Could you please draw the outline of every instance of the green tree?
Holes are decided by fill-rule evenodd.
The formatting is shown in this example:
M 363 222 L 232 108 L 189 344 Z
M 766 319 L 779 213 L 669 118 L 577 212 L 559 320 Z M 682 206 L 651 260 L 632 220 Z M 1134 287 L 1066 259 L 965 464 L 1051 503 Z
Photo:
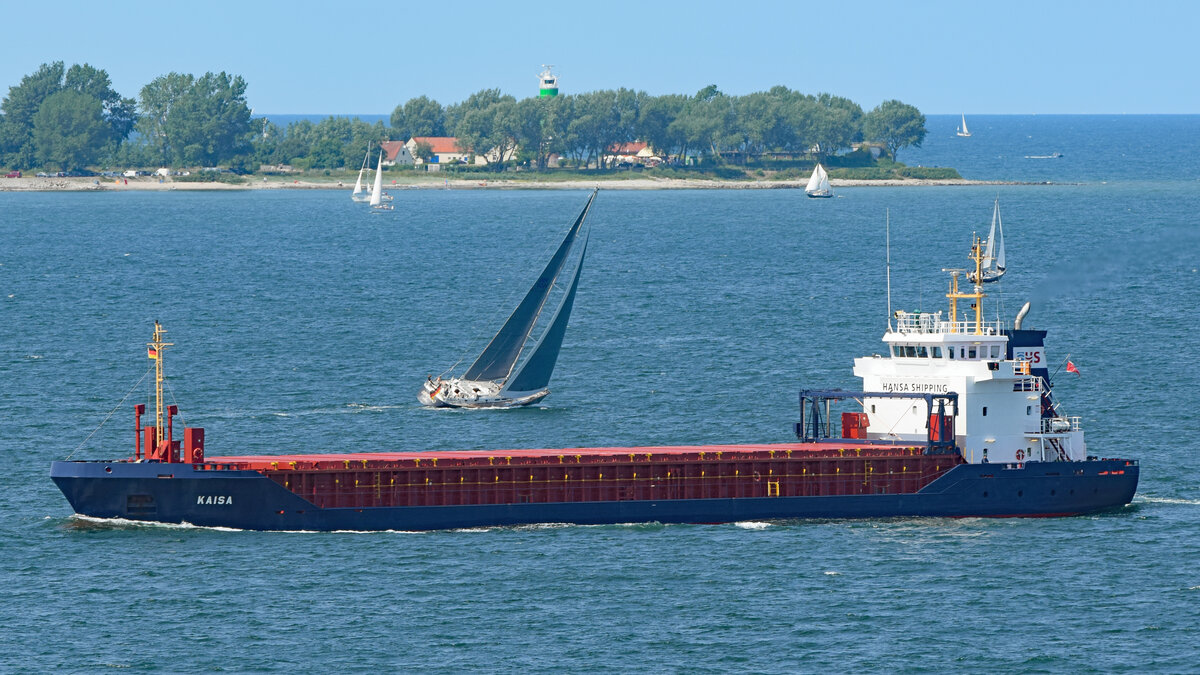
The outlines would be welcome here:
M 11 87 L 8 94 L 0 104 L 4 112 L 0 125 L 0 159 L 9 166 L 30 167 L 34 165 L 36 157 L 33 135 L 34 117 L 42 104 L 47 98 L 60 90 L 65 69 L 62 61 L 42 65 L 32 74 L 24 76 L 19 84 Z
M 896 100 L 890 100 L 882 103 L 866 115 L 863 120 L 863 135 L 868 140 L 884 143 L 893 158 L 900 149 L 909 146 L 920 147 L 926 134 L 924 115 L 915 107 Z
M 110 127 L 110 140 L 119 143 L 125 139 L 133 129 L 136 121 L 136 101 L 131 98 L 124 98 L 112 89 L 110 78 L 105 70 L 95 68 L 86 63 L 73 65 L 66 73 L 64 79 L 64 88 L 77 91 L 94 97 L 100 101 L 102 105 L 104 119 Z
M 433 153 L 431 144 L 425 141 L 420 141 L 415 144 L 415 147 L 412 153 L 414 157 L 424 162 L 428 162 L 433 157 Z
M 524 154 L 530 158 L 533 166 L 539 169 L 546 168 L 549 152 L 550 141 L 548 124 L 552 109 L 556 104 L 558 97 L 530 97 L 517 101 L 515 115 L 518 142 Z
M 402 106 L 398 106 L 391 119 L 391 126 L 402 140 L 406 141 L 410 138 L 416 136 L 445 136 L 445 111 L 440 103 L 425 96 L 420 96 L 411 99 Z
M 128 136 L 135 119 L 134 100 L 122 97 L 113 90 L 107 72 L 85 64 L 65 68 L 62 61 L 41 65 L 36 72 L 23 78 L 20 84 L 10 88 L 8 96 L 0 104 L 4 111 L 0 124 L 0 156 L 6 163 L 16 166 L 32 166 L 39 154 L 36 143 L 34 120 L 41 106 L 55 94 L 65 90 L 73 91 L 100 102 L 102 120 L 108 128 L 106 133 L 93 140 L 98 146 L 92 154 L 93 158 L 112 151 Z M 62 118 L 62 104 L 70 102 L 86 106 L 74 116 L 81 117 L 91 114 L 91 104 L 88 98 L 59 99 L 54 117 Z M 51 155 L 58 156 L 62 149 L 57 143 Z
M 729 145 L 735 118 L 732 99 L 715 90 L 715 86 L 711 85 L 701 91 L 693 100 L 689 101 L 673 124 L 677 132 L 683 134 L 687 146 L 699 149 L 703 148 L 714 161 L 721 162 L 721 152 Z
M 34 143 L 39 164 L 46 167 L 66 170 L 83 168 L 95 161 L 111 137 L 112 129 L 105 119 L 103 103 L 94 96 L 66 88 L 50 96 L 43 101 L 34 117 Z
M 495 151 L 496 155 L 488 158 L 495 160 L 495 170 L 503 170 L 503 160 L 516 146 L 520 131 L 517 119 L 516 102 L 512 96 L 499 95 L 498 90 L 485 90 L 486 94 L 473 100 L 469 99 L 456 114 L 461 114 L 456 127 L 459 149 L 473 155 L 488 155 Z M 492 102 L 483 105 L 487 100 Z
M 656 151 L 669 156 L 682 153 L 686 145 L 682 135 L 677 133 L 678 127 L 673 128 L 672 124 L 682 111 L 688 99 L 681 95 L 666 95 L 656 97 L 646 96 L 641 103 L 637 126 L 637 136 L 648 143 Z
M 459 127 L 471 111 L 482 111 L 506 98 L 512 100 L 511 96 L 503 95 L 498 88 L 480 90 L 472 94 L 463 102 L 446 107 L 444 113 L 444 130 L 452 136 L 458 137 L 463 135 Z
M 246 82 L 240 77 L 221 72 L 216 74 L 209 72 L 195 80 L 193 84 L 176 99 L 167 114 L 163 129 L 168 144 L 172 149 L 173 164 L 210 166 L 228 161 L 250 149 L 250 110 L 245 101 Z
M 767 93 L 758 92 L 736 98 L 733 102 L 733 112 L 736 117 L 729 134 L 730 139 L 735 140 L 734 146 L 738 148 L 743 163 L 752 156 L 759 156 L 766 150 L 773 140 L 780 135 L 777 129 L 783 122 L 780 109 L 781 105 L 779 100 Z
M 809 136 L 818 156 L 825 158 L 850 147 L 853 142 L 861 139 L 861 132 L 863 113 L 860 106 L 848 99 L 824 93 L 816 96 L 814 113 L 809 126 Z
M 153 80 L 142 88 L 139 94 L 139 105 L 140 113 L 136 126 L 143 139 L 156 157 L 156 162 L 163 165 L 178 165 L 179 157 L 178 149 L 173 147 L 167 134 L 168 120 L 175 105 L 195 85 L 195 79 L 192 75 L 172 72 Z

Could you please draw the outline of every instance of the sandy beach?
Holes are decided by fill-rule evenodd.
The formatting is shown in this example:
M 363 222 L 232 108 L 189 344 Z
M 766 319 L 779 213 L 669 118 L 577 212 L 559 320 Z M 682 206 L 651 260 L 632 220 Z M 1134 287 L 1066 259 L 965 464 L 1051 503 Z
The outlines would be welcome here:
M 762 181 L 652 178 L 648 177 L 591 181 L 585 179 L 548 181 L 474 178 L 444 179 L 432 176 L 406 176 L 389 182 L 384 188 L 404 189 L 586 189 L 598 186 L 607 190 L 710 189 L 803 189 L 807 180 Z M 254 190 L 350 190 L 352 185 L 345 182 L 273 177 L 250 177 L 242 185 L 217 182 L 187 182 L 145 177 L 118 180 L 90 177 L 52 178 L 25 177 L 0 179 L 0 191 L 221 191 Z M 941 180 L 906 179 L 868 180 L 831 179 L 833 187 L 998 185 L 1015 183 L 1008 181 L 981 181 L 961 179 Z

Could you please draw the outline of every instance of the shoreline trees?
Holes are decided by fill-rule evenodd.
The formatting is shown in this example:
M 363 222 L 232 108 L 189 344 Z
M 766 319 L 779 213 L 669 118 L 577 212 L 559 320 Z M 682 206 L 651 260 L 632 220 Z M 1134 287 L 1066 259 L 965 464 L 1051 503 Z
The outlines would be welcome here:
M 462 101 L 446 106 L 423 95 L 396 106 L 387 125 L 340 117 L 293 123 L 284 128 L 252 115 L 246 101 L 247 84 L 242 77 L 222 72 L 197 76 L 171 72 L 143 86 L 136 101 L 113 92 L 107 73 L 86 64 L 65 68 L 62 62 L 45 64 L 10 88 L 0 107 L 0 162 L 21 169 L 37 165 L 72 170 L 103 163 L 130 166 L 212 166 L 223 164 L 252 169 L 260 164 L 287 164 L 304 169 L 357 169 L 368 144 L 427 136 L 453 136 L 464 154 L 488 157 L 491 170 L 502 171 L 515 163 L 534 171 L 547 169 L 554 154 L 577 168 L 602 168 L 613 147 L 645 140 L 669 165 L 742 165 L 765 158 L 787 157 L 826 161 L 865 141 L 879 144 L 893 157 L 905 147 L 920 146 L 925 136 L 925 117 L 913 106 L 889 99 L 867 113 L 854 101 L 827 93 L 809 95 L 781 86 L 740 96 L 726 94 L 712 84 L 691 95 L 671 94 L 656 96 L 630 89 L 602 90 L 544 98 L 517 99 L 494 88 L 479 90 Z

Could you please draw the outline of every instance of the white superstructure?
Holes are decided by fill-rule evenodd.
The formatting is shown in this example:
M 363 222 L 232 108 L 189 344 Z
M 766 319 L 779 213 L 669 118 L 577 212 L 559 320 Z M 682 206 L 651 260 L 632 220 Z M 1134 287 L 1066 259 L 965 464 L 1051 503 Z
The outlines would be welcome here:
M 855 359 L 854 374 L 862 379 L 864 392 L 958 394 L 954 437 L 965 458 L 971 463 L 1082 460 L 1087 455 L 1079 418 L 1062 416 L 1050 395 L 1046 372 L 1046 355 L 1039 336 L 1035 345 L 1009 348 L 1010 336 L 1040 332 L 1019 330 L 1019 320 L 1012 325 L 983 321 L 981 285 L 975 285 L 972 293 L 958 292 L 958 280 L 964 270 L 945 270 L 951 273 L 949 314 L 897 311 L 882 340 L 887 346 L 884 354 Z M 867 438 L 924 441 L 929 437 L 930 412 L 921 400 L 865 397 L 862 404 L 869 421 Z M 977 237 L 970 256 L 975 265 L 973 278 L 979 279 L 985 251 Z M 958 300 L 972 300 L 971 311 L 956 320 Z

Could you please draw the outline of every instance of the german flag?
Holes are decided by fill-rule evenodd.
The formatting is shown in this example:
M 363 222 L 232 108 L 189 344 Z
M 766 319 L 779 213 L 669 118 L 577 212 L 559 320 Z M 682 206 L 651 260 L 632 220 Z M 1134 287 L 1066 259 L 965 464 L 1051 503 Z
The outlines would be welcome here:
M 158 359 L 158 354 L 156 349 L 148 346 L 148 359 Z

